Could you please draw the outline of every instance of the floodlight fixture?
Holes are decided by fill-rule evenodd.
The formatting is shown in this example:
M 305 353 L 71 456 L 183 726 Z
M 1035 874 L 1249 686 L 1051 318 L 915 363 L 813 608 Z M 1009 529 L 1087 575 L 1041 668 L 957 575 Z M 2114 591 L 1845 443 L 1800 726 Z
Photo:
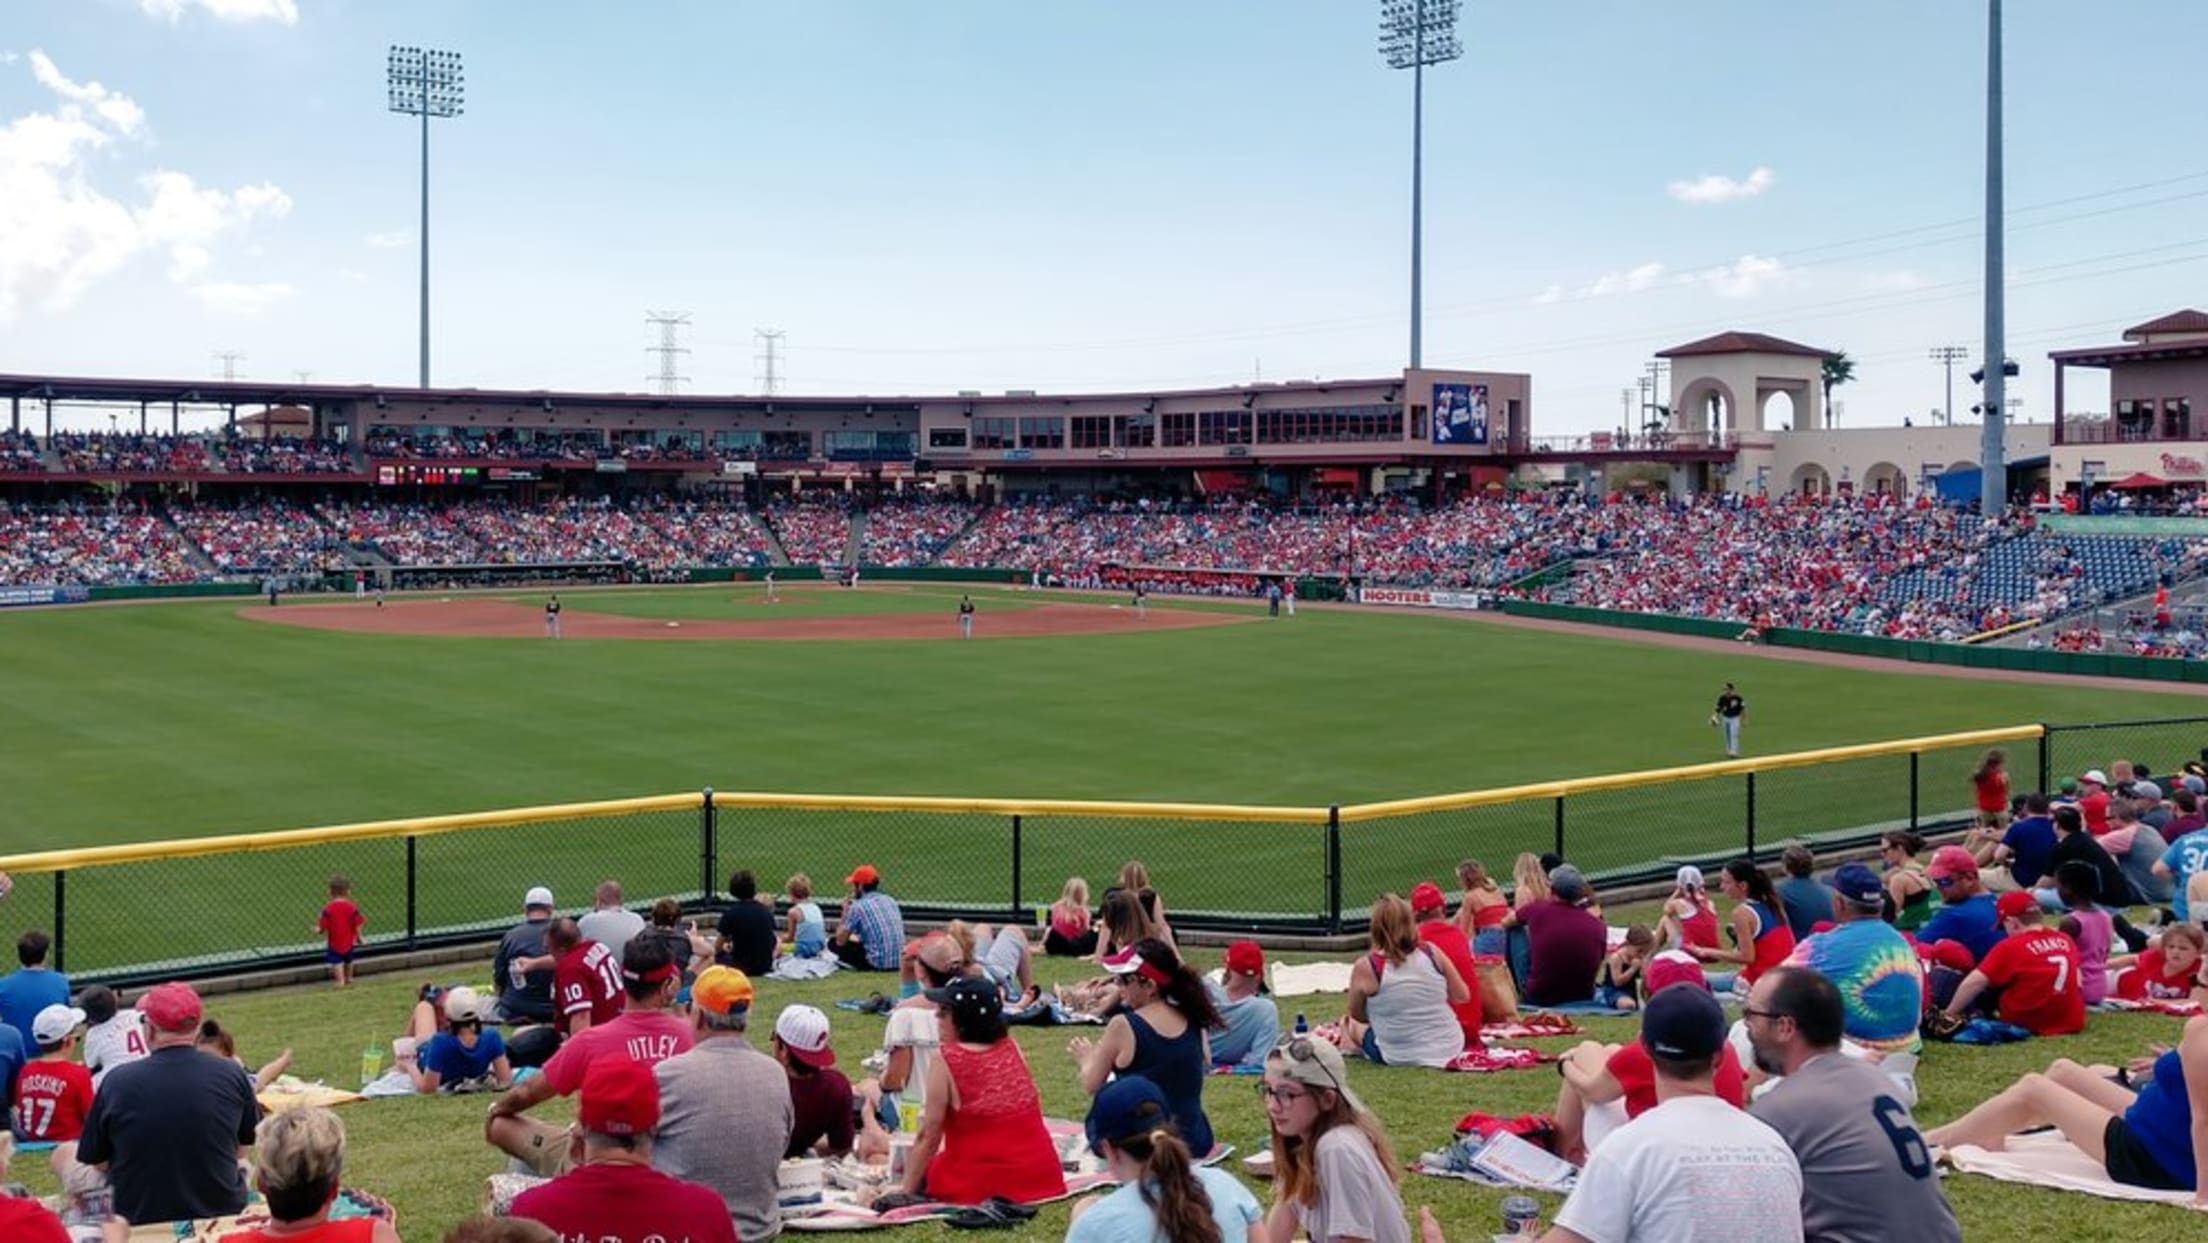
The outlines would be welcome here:
M 1381 0 L 1380 51 L 1390 69 L 1411 69 L 1414 77 L 1410 321 L 1409 365 L 1414 370 L 1422 365 L 1422 206 L 1423 68 L 1461 58 L 1464 49 L 1455 29 L 1461 7 L 1460 0 Z
M 387 63 L 388 110 L 392 112 L 421 118 L 420 229 L 418 239 L 420 262 L 420 302 L 419 387 L 426 389 L 430 386 L 429 244 L 429 123 L 432 118 L 449 119 L 464 113 L 464 75 L 460 53 L 408 45 L 391 45 Z

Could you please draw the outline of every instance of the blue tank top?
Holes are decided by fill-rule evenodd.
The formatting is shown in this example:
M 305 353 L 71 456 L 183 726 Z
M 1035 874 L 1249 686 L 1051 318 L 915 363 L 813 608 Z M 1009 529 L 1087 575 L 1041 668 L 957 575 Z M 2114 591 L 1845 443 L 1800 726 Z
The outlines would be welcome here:
M 2157 1057 L 2150 1079 L 2123 1115 L 2127 1127 L 2166 1174 L 2190 1189 L 2198 1186 L 2198 1175 L 2190 1135 L 2191 1123 L 2188 1093 L 2178 1050 L 2172 1049 Z
M 1125 1013 L 1134 1037 L 1135 1049 L 1129 1065 L 1118 1073 L 1141 1076 L 1150 1080 L 1164 1096 L 1170 1116 L 1184 1141 L 1199 1160 L 1215 1145 L 1212 1127 L 1202 1107 L 1202 1089 L 1208 1071 L 1203 1054 L 1203 1034 L 1193 1023 L 1178 1037 L 1168 1038 L 1160 1034 L 1135 1012 Z

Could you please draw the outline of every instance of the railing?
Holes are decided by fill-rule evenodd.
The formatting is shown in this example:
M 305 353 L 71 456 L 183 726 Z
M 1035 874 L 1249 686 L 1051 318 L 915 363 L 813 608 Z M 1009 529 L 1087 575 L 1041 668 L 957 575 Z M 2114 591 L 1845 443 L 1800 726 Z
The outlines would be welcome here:
M 1683 430 L 1633 433 L 1603 432 L 1526 438 L 1514 448 L 1521 452 L 1550 453 L 1701 451 L 1719 451 L 1735 449 L 1738 444 L 1738 436 L 1731 432 Z
M 518 919 L 524 889 L 548 884 L 567 911 L 583 909 L 599 881 L 619 879 L 632 907 L 669 897 L 691 912 L 719 902 L 729 871 L 749 869 L 767 893 L 811 869 L 820 895 L 837 893 L 844 870 L 869 862 L 913 917 L 1033 921 L 1071 875 L 1103 888 L 1127 859 L 1144 859 L 1178 926 L 1266 934 L 1332 934 L 1359 926 L 1373 897 L 1427 879 L 1446 882 L 1459 859 L 1478 856 L 1503 878 L 1520 852 L 1556 851 L 1606 887 L 1665 876 L 1680 863 L 1768 856 L 1792 839 L 1835 850 L 1893 827 L 1959 827 L 1971 812 L 1969 773 L 1987 747 L 2009 746 L 2018 789 L 2128 758 L 2169 773 L 2208 743 L 2208 717 L 2061 727 L 2026 725 L 1361 805 L 1276 806 L 711 792 L 17 855 L 0 862 L 19 882 L 0 910 L 9 928 L 49 928 L 57 965 L 80 978 L 123 982 L 315 963 L 321 951 L 312 929 L 331 875 L 346 875 L 368 920 L 365 954 L 479 942 Z

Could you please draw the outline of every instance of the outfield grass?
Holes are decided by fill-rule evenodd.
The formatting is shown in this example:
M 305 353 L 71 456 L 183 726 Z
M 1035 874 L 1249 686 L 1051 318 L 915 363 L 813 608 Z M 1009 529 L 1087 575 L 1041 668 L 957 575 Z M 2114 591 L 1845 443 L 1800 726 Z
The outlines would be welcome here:
M 570 597 L 565 603 L 577 611 L 671 620 L 780 621 L 820 617 L 913 615 L 928 614 L 951 618 L 962 593 L 957 587 L 918 585 L 863 586 L 856 591 L 830 586 L 780 587 L 776 602 L 768 602 L 763 585 L 747 583 L 673 591 L 594 592 Z M 982 598 L 990 611 L 1031 608 L 1056 598 L 986 590 Z M 542 599 L 543 593 L 530 593 L 511 597 L 534 602 Z
M 480 1204 L 484 1178 L 503 1166 L 481 1140 L 483 1097 L 360 1102 L 341 1110 L 352 1144 L 345 1181 L 392 1199 L 408 1239 L 433 1240 Z M 242 1056 L 255 1065 L 289 1042 L 296 1052 L 296 1074 L 341 1085 L 356 1083 L 363 1046 L 388 1040 L 401 1025 L 420 978 L 378 977 L 341 994 L 323 987 L 214 998 L 209 1012 L 238 1034 Z M 2177 1035 L 2179 1020 L 2158 1016 L 2094 1015 L 2085 1035 L 1985 1048 L 1931 1045 L 1919 1073 L 1925 1100 L 1916 1114 L 1923 1127 L 1946 1121 L 2021 1074 L 2060 1056 L 2112 1064 Z M 1480 1076 L 1353 1064 L 1352 1084 L 1382 1119 L 1402 1159 L 1443 1146 L 1457 1117 L 1474 1109 L 1504 1115 L 1552 1108 L 1557 1079 L 1548 1068 Z M 2193 1219 L 2166 1207 L 2091 1201 L 1956 1174 L 1945 1185 L 1969 1240 L 2132 1240 L 2187 1237 Z M 856 1077 L 860 1060 L 879 1045 L 884 1020 L 832 1009 L 835 998 L 860 995 L 886 982 L 880 976 L 850 976 L 812 984 L 763 983 L 753 1030 L 761 1045 L 781 1007 L 798 1001 L 818 1005 L 831 1015 L 840 1063 Z M 1458 1182 L 1412 1177 L 1403 1188 L 1409 1206 L 1433 1205 L 1450 1239 L 1482 1238 L 1498 1224 L 1500 1193 Z M 1086 1110 L 1062 1029 L 1020 1029 L 1017 1036 L 1035 1073 L 1047 1114 L 1078 1119 Z M 1205 1104 L 1220 1138 L 1247 1156 L 1268 1134 L 1250 1079 L 1222 1076 L 1207 1083 Z M 1010 1239 L 1061 1239 L 1068 1210 L 1054 1206 Z M 1284 1001 L 1283 1011 L 1303 1010 L 1315 1024 L 1339 1014 L 1340 997 L 1306 997 Z M 43 1193 L 54 1189 L 51 1177 L 34 1158 L 23 1158 L 13 1173 Z M 919 1226 L 895 1232 L 918 1243 L 961 1237 L 945 1227 Z M 1590 1031 L 1601 1040 L 1632 1039 L 1630 1021 L 1596 1021 Z M 1038 964 L 1049 982 L 1076 978 L 1079 972 L 1060 960 Z M 447 980 L 487 982 L 487 963 L 448 971 Z M 546 1117 L 570 1119 L 572 1105 L 555 1101 L 541 1108 Z M 1545 1214 L 1552 1217 L 1561 1200 L 1542 1196 Z M 1262 1203 L 1272 1202 L 1269 1186 L 1252 1183 Z M 1198 951 L 1200 965 L 1215 965 L 1216 954 Z M 1561 1048 L 1569 1041 L 1543 1041 L 1540 1047 Z

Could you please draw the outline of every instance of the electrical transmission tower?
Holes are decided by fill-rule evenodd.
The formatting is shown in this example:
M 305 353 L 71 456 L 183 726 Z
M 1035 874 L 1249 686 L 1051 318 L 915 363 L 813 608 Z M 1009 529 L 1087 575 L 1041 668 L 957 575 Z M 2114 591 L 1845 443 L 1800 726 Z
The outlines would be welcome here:
M 763 395 L 774 396 L 778 391 L 781 378 L 777 368 L 779 359 L 778 350 L 786 335 L 784 331 L 777 329 L 755 329 L 754 336 L 762 351 L 754 357 L 761 365 L 762 369 L 757 375 Z
M 246 358 L 242 353 L 233 351 L 214 352 L 213 357 L 222 364 L 222 378 L 226 381 L 235 381 L 238 377 L 238 364 Z
M 659 343 L 655 346 L 646 346 L 646 352 L 659 354 L 659 367 L 656 375 L 646 379 L 656 379 L 661 395 L 676 395 L 680 384 L 689 381 L 690 377 L 678 373 L 678 356 L 690 353 L 689 349 L 678 344 L 678 331 L 690 323 L 690 315 L 665 312 L 647 312 L 646 324 L 659 329 Z
M 1952 425 L 1953 401 L 1953 367 L 1956 362 L 1967 358 L 1969 353 L 1966 347 L 1956 346 L 1933 347 L 1929 356 L 1932 361 L 1943 364 L 1946 374 L 1946 401 L 1943 410 L 1943 424 Z

